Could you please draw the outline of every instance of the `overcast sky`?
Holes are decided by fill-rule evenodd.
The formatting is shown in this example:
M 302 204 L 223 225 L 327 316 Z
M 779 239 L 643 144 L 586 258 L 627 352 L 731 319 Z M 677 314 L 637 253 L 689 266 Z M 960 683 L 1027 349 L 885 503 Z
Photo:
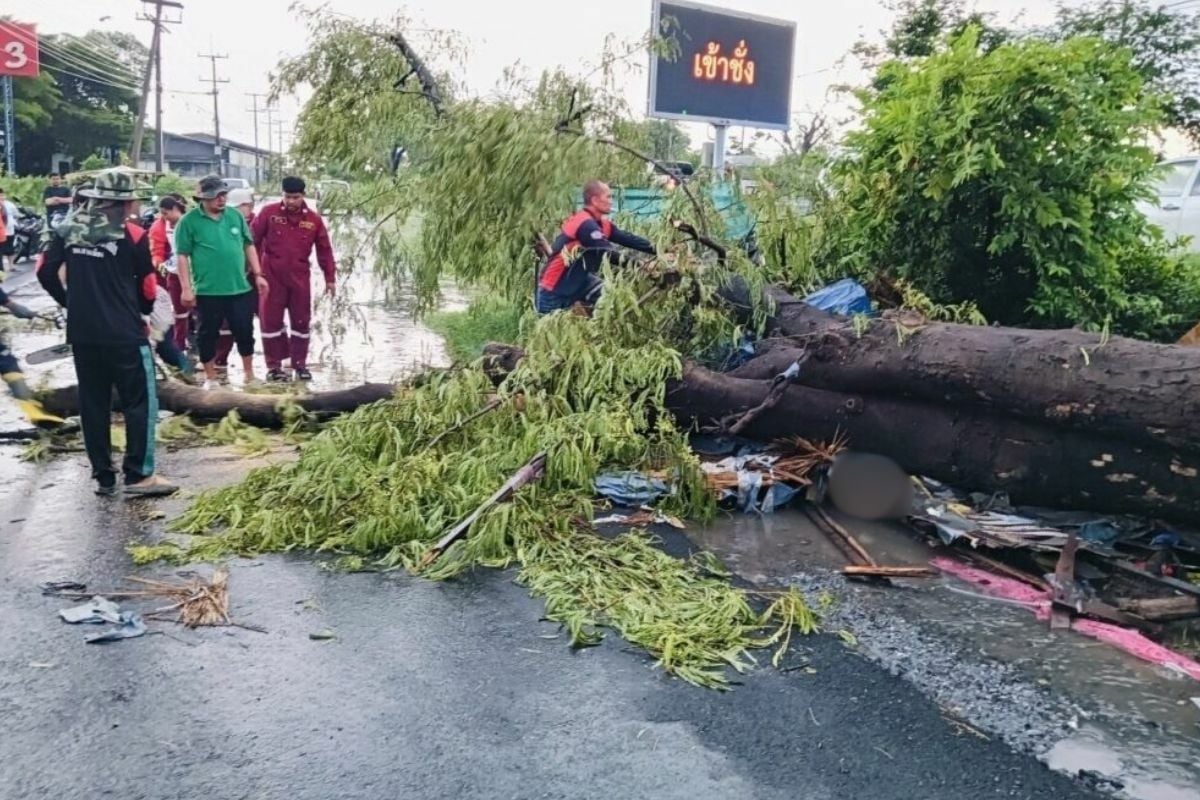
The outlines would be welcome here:
M 650 23 L 650 0 L 612 0 L 577 8 L 558 0 L 440 0 L 393 5 L 379 0 L 337 0 L 333 5 L 339 13 L 360 18 L 388 17 L 401 8 L 421 28 L 457 31 L 470 52 L 458 75 L 473 93 L 487 94 L 505 66 L 518 61 L 535 74 L 545 67 L 581 65 L 598 58 L 607 35 L 630 41 L 646 33 Z M 218 75 L 230 80 L 220 87 L 222 135 L 251 143 L 255 134 L 249 92 L 266 92 L 269 74 L 281 57 L 305 50 L 306 31 L 301 20 L 288 10 L 292 0 L 254 0 L 250 2 L 184 0 L 181 24 L 170 26 L 164 47 L 164 104 L 165 128 L 175 132 L 212 131 L 212 102 L 199 78 L 209 75 L 210 65 L 197 54 L 214 51 L 230 57 L 218 63 Z M 832 85 L 862 80 L 852 57 L 840 68 L 837 64 L 861 36 L 877 38 L 877 32 L 888 25 L 893 15 L 877 0 L 836 0 L 832 2 L 789 0 L 708 0 L 711 4 L 797 22 L 793 111 L 820 109 Z M 138 0 L 61 0 L 23 5 L 16 19 L 37 24 L 41 33 L 84 33 L 91 29 L 131 31 L 148 43 L 152 25 L 136 20 L 144 5 Z M 1048 0 L 978 0 L 973 7 L 997 14 L 999 21 L 1010 22 L 1016 17 L 1033 26 L 1052 19 L 1054 4 Z M 625 80 L 628 100 L 639 112 L 646 107 L 646 78 L 644 71 Z M 295 100 L 284 100 L 280 118 L 294 122 L 299 105 Z M 693 125 L 688 131 L 696 141 L 710 137 L 709 126 Z M 415 47 L 429 42 L 429 34 L 410 32 Z M 260 137 L 266 137 L 265 117 L 260 120 Z

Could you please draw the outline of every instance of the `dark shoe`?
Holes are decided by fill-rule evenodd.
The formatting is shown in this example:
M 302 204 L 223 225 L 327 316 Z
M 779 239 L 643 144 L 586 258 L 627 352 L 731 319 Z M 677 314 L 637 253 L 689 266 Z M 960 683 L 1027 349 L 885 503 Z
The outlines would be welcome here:
M 107 478 L 101 478 L 97 479 L 97 486 L 94 491 L 96 495 L 103 496 L 111 496 L 116 494 L 116 476 L 108 473 Z
M 290 381 L 289 377 L 287 373 L 280 369 L 270 369 L 266 376 L 266 380 L 271 383 L 285 383 Z
M 310 371 L 306 368 L 298 368 L 294 370 L 295 380 L 307 382 L 313 380 L 313 377 Z

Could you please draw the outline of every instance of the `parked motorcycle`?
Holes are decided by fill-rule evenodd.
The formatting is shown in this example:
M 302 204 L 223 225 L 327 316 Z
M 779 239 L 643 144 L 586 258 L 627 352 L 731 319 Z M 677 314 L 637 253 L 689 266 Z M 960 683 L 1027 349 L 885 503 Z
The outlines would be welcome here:
M 28 207 L 18 206 L 19 215 L 16 223 L 12 258 L 15 263 L 35 258 L 39 251 L 42 231 L 44 221 L 42 215 Z

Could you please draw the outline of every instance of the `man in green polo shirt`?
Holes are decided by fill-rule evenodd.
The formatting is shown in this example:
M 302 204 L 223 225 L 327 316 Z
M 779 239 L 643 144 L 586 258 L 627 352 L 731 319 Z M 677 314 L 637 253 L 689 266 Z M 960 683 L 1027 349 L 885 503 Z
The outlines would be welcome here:
M 245 384 L 254 381 L 253 364 L 254 343 L 253 322 L 255 298 L 247 277 L 252 277 L 260 295 L 265 296 L 269 286 L 263 276 L 251 235 L 242 213 L 226 206 L 227 189 L 222 179 L 214 175 L 201 179 L 195 198 L 199 205 L 184 215 L 175 228 L 175 251 L 178 257 L 178 274 L 181 285 L 181 304 L 186 308 L 196 307 L 200 317 L 199 349 L 208 387 L 216 386 L 217 376 L 215 361 L 218 339 L 223 323 L 232 332 L 243 363 Z

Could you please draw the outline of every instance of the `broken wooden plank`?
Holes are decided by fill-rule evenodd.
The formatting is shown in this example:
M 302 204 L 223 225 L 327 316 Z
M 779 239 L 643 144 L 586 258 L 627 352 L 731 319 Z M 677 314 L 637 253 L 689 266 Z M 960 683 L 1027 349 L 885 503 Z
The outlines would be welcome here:
M 537 454 L 511 476 L 505 482 L 496 492 L 447 533 L 425 553 L 421 563 L 422 567 L 432 564 L 456 541 L 465 536 L 471 526 L 483 513 L 495 506 L 510 499 L 520 488 L 539 479 L 543 474 L 548 454 L 543 452 Z
M 846 528 L 838 523 L 820 506 L 813 505 L 812 509 L 827 527 L 831 531 L 849 547 L 864 564 L 877 567 L 877 563 L 869 553 Z
M 844 575 L 855 577 L 931 577 L 937 574 L 932 568 L 919 566 L 849 565 L 841 569 Z
M 1044 580 L 1037 576 L 975 551 L 959 548 L 955 553 L 985 566 L 990 569 L 1027 584 L 1042 591 L 1049 592 L 1051 588 Z
M 1142 578 L 1193 596 L 1200 597 L 1200 585 L 1172 578 L 1152 574 L 1120 560 L 1108 560 L 1104 562 L 1125 573 L 1137 576 Z
M 1117 598 L 1117 608 L 1148 620 L 1165 621 L 1183 619 L 1200 616 L 1200 598 L 1187 596 L 1161 598 Z

